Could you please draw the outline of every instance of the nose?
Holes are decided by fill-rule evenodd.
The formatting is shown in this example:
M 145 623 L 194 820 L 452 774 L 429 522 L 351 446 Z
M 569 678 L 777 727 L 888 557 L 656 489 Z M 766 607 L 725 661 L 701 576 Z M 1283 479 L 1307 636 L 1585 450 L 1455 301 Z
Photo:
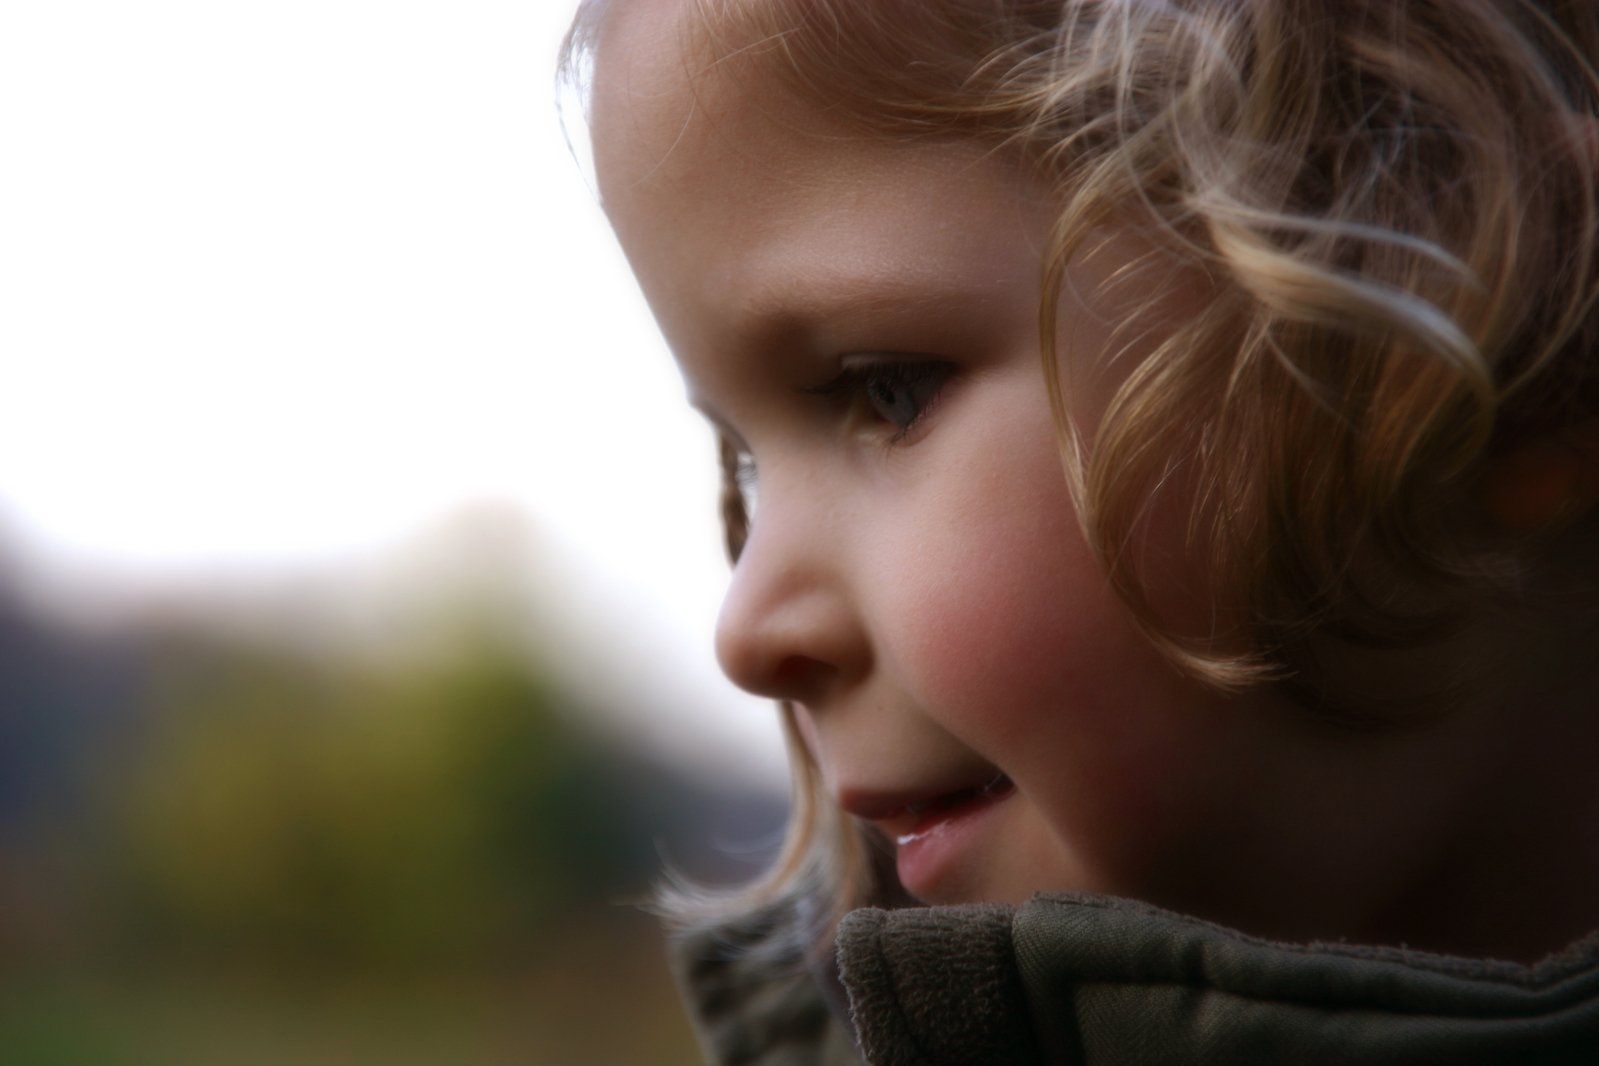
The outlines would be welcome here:
M 816 706 L 834 689 L 857 678 L 869 665 L 869 645 L 848 584 L 846 564 L 827 529 L 828 521 L 784 511 L 771 492 L 763 490 L 760 517 L 753 527 L 736 566 L 717 622 L 716 651 L 721 670 L 739 687 L 754 694 Z

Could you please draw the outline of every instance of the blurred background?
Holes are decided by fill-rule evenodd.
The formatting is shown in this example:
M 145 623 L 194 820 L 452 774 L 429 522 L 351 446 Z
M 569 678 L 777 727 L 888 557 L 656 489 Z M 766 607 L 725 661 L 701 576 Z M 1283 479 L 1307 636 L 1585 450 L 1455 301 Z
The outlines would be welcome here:
M 772 713 L 718 678 L 709 641 L 725 572 L 714 517 L 714 446 L 694 416 L 592 197 L 578 104 L 559 121 L 553 59 L 573 4 L 564 0 L 235 0 L 22 0 L 0 8 L 0 850 L 0 1061 L 12 1066 L 698 1062 L 643 901 L 666 863 L 713 882 L 747 879 L 774 846 L 784 810 L 781 758 Z

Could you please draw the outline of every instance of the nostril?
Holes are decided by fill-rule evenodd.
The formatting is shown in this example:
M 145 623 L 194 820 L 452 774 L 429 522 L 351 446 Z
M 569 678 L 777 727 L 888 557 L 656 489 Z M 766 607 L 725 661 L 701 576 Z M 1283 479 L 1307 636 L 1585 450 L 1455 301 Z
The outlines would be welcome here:
M 801 700 L 816 693 L 836 671 L 834 667 L 815 659 L 803 656 L 794 655 L 783 658 L 772 671 L 771 686 L 773 692 L 781 697 Z

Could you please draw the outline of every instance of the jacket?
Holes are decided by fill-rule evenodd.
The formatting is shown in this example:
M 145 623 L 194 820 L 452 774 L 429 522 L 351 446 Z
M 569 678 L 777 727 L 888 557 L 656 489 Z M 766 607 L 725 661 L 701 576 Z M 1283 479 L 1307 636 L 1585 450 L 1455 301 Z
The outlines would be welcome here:
M 774 914 L 682 937 L 677 944 L 680 977 L 709 1062 L 724 1066 L 943 1066 L 978 1064 L 1125 1066 L 1144 1064 L 1352 1063 L 1399 1066 L 1507 1063 L 1532 1066 L 1599 1064 L 1599 932 L 1533 966 L 1448 957 L 1399 949 L 1330 944 L 1296 945 L 1264 941 L 1136 902 L 1083 894 L 1039 895 L 1020 907 L 991 904 L 851 912 L 838 929 L 836 969 L 765 949 L 781 922 Z

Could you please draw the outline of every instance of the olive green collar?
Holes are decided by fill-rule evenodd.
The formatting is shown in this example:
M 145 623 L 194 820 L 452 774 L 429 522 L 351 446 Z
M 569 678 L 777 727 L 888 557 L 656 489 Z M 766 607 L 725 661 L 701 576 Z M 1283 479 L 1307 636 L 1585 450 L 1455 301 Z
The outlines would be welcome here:
M 1534 966 L 1460 959 L 1398 949 L 1270 943 L 1138 903 L 1096 895 L 1042 895 L 1017 908 L 995 905 L 856 911 L 847 916 L 838 934 L 839 963 L 862 1053 L 872 1066 L 987 1063 L 1114 1064 L 1272 1063 L 1451 1064 L 1503 1063 L 1528 1064 L 1599 1063 L 1599 933 Z

